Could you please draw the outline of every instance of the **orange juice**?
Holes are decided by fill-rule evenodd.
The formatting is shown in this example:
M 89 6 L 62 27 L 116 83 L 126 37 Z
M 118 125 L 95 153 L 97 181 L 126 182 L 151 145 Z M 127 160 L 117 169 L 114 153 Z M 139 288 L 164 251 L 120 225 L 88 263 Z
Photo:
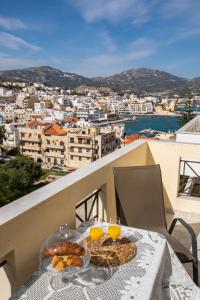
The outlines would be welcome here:
M 104 234 L 104 232 L 102 228 L 100 227 L 93 227 L 91 228 L 90 229 L 90 235 L 92 239 L 96 240 L 100 240 L 101 238 Z
M 113 239 L 117 239 L 121 234 L 121 227 L 118 225 L 111 225 L 110 227 L 109 225 L 108 232 L 109 236 Z

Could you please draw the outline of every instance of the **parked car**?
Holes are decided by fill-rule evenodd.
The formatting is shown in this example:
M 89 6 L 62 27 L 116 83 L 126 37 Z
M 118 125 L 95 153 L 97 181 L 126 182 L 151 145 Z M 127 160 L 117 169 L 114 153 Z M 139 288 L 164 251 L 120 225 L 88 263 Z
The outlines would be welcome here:
M 61 170 L 62 170 L 62 167 L 58 166 L 52 166 L 51 169 L 52 170 L 56 171 Z

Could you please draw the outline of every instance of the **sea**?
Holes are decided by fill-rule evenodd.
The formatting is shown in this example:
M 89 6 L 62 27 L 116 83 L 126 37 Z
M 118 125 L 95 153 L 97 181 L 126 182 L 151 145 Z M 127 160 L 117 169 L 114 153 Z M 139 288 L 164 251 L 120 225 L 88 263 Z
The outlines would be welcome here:
M 154 130 L 158 130 L 164 132 L 173 132 L 177 130 L 181 127 L 179 124 L 179 117 L 177 116 L 167 116 L 147 115 L 137 115 L 135 120 L 127 122 L 126 121 L 125 128 L 125 132 L 128 136 L 134 134 L 140 134 L 140 131 L 144 129 L 148 129 L 150 128 Z

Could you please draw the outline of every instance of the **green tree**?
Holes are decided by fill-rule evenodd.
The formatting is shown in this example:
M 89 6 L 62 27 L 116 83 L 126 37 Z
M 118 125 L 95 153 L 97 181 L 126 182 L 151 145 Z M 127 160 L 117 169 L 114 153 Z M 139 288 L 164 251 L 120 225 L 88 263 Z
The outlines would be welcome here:
M 182 126 L 183 126 L 191 120 L 197 115 L 195 114 L 194 114 L 192 106 L 192 101 L 190 100 L 189 99 L 186 103 L 184 110 L 183 109 L 180 113 L 181 115 L 179 121 L 179 125 Z
M 0 126 L 0 149 L 2 153 L 2 146 L 4 142 L 6 139 L 6 134 L 5 136 L 6 131 L 4 126 Z
M 32 191 L 33 187 L 33 183 L 41 177 L 42 173 L 41 165 L 37 163 L 32 160 L 22 156 L 20 156 L 7 162 L 0 166 L 0 206 L 7 204 L 23 196 Z

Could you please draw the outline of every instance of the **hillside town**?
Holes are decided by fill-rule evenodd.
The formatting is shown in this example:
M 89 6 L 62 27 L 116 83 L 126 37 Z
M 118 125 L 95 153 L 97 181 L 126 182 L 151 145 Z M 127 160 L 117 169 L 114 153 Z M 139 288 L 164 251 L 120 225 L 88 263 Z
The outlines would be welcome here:
M 0 88 L 0 124 L 4 125 L 5 131 L 4 149 L 8 151 L 12 149 L 17 149 L 20 154 L 33 158 L 36 162 L 40 162 L 45 168 L 50 168 L 53 166 L 59 166 L 63 168 L 77 169 L 90 163 L 112 152 L 116 149 L 121 147 L 124 143 L 128 144 L 141 136 L 125 137 L 125 122 L 132 120 L 138 115 L 144 114 L 173 115 L 177 114 L 176 109 L 186 105 L 188 98 L 182 98 L 176 95 L 172 98 L 168 97 L 148 96 L 139 97 L 133 94 L 127 93 L 120 95 L 108 88 L 100 88 L 81 86 L 73 90 L 56 87 L 50 87 L 38 82 L 32 83 L 23 82 L 3 81 Z M 192 103 L 198 107 L 200 100 L 200 95 L 194 95 Z M 159 134 L 158 138 L 168 138 L 172 136 Z

